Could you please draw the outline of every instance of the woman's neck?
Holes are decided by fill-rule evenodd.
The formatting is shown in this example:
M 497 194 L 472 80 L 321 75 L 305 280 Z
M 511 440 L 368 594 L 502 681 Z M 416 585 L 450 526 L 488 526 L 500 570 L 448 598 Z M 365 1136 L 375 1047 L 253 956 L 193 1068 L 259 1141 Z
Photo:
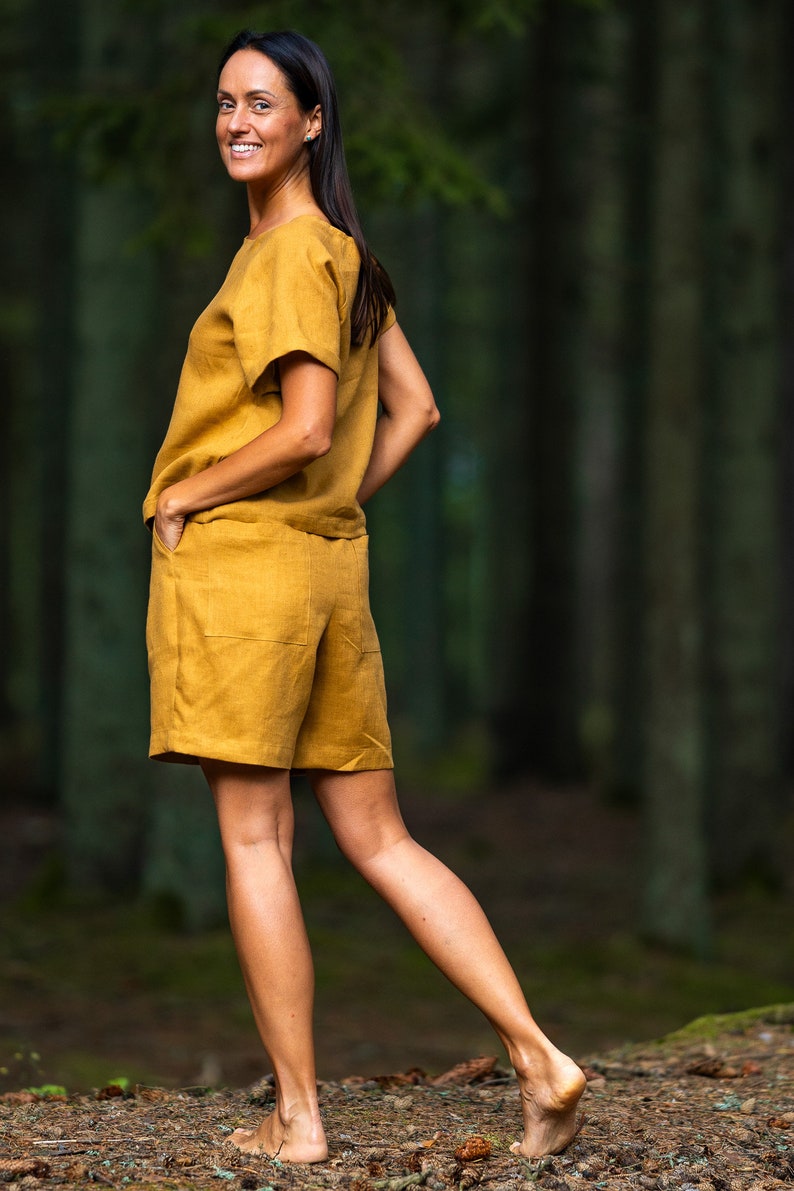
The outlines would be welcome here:
M 313 214 L 325 219 L 324 214 L 315 199 L 308 184 L 292 186 L 287 183 L 275 191 L 264 194 L 255 190 L 249 185 L 248 192 L 249 218 L 250 222 L 249 238 L 253 238 L 301 215 Z

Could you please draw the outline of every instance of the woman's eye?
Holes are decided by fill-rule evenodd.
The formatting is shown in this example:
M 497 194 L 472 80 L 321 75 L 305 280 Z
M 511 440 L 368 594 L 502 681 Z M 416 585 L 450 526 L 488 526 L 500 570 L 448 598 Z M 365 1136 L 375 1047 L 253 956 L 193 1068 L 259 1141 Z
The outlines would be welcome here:
M 231 110 L 233 106 L 231 102 L 227 100 L 218 100 L 218 107 L 219 111 L 224 112 Z
M 268 109 L 270 105 L 265 101 L 256 101 L 253 105 L 253 110 L 258 111 L 264 111 Z

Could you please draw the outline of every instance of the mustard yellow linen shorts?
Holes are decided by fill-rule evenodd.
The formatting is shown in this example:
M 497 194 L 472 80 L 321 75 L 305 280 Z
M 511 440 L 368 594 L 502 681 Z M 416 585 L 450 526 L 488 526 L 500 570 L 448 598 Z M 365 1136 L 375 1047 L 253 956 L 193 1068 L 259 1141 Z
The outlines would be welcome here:
M 355 771 L 393 767 L 381 654 L 368 600 L 368 538 L 325 538 L 271 521 L 243 522 L 215 516 L 211 510 L 188 520 L 180 543 L 172 553 L 154 534 L 147 639 L 151 685 L 151 756 L 164 761 L 194 762 L 207 758 L 282 768 Z

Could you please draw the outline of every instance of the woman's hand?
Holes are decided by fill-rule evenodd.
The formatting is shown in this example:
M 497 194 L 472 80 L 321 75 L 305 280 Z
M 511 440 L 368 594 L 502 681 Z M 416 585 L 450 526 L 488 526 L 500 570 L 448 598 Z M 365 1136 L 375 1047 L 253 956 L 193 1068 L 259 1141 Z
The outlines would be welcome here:
M 170 551 L 175 550 L 181 540 L 186 519 L 186 513 L 176 511 L 169 505 L 167 489 L 159 496 L 154 522 L 154 529 L 162 544 Z

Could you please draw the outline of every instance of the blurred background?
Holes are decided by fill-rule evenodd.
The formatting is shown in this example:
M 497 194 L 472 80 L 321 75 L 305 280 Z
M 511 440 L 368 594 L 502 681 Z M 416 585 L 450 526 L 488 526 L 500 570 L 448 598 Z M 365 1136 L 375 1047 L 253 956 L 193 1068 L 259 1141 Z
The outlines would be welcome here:
M 236 29 L 295 27 L 323 45 L 338 78 L 350 168 L 370 243 L 396 281 L 399 316 L 437 392 L 443 426 L 370 507 L 374 605 L 386 662 L 398 766 L 410 824 L 476 888 L 504 938 L 544 1026 L 578 1054 L 660 1034 L 699 1014 L 794 998 L 791 715 L 794 696 L 794 157 L 792 150 L 794 13 L 786 0 L 347 0 L 297 0 L 249 6 L 226 0 L 2 0 L 0 53 L 7 90 L 0 179 L 6 274 L 0 302 L 2 350 L 0 580 L 0 914 L 0 1081 L 12 1088 L 54 1079 L 78 1088 L 119 1076 L 169 1083 L 243 1083 L 264 1070 L 224 922 L 223 874 L 209 798 L 195 769 L 149 763 L 144 629 L 149 541 L 138 512 L 170 413 L 187 335 L 247 230 L 245 195 L 225 178 L 213 141 L 215 65 Z M 345 869 L 300 782 L 298 872 L 317 955 L 319 1071 L 328 1077 L 421 1065 L 437 1070 L 494 1045 L 475 1013 L 448 990 L 366 888 Z

